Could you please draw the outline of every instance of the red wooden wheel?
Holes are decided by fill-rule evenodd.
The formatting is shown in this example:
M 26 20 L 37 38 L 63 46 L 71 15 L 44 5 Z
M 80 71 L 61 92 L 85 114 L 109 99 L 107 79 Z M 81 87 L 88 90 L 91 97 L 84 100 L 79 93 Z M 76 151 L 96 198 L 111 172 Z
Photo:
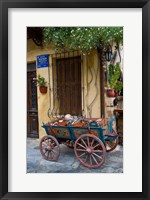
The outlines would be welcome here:
M 117 147 L 118 143 L 118 138 L 114 139 L 116 140 L 110 141 L 106 141 L 105 143 L 106 151 L 108 152 L 112 151 Z
M 105 142 L 106 152 L 111 152 L 112 151 L 117 147 L 118 143 L 118 137 L 116 138 L 115 139 L 111 141 L 107 141 L 107 139 Z M 104 136 L 113 137 L 117 135 L 117 133 L 113 130 L 111 134 L 107 134 Z
M 59 144 L 56 138 L 52 136 L 45 136 L 41 139 L 40 144 L 40 151 L 44 159 L 48 160 L 55 161 L 58 159 L 60 153 L 60 149 Z
M 76 140 L 74 148 L 74 151 L 77 158 L 81 163 L 82 164 L 86 167 L 91 168 L 96 168 L 100 166 L 104 163 L 106 154 L 106 150 L 104 145 L 102 141 L 97 137 L 94 135 L 89 134 L 86 134 L 82 135 Z

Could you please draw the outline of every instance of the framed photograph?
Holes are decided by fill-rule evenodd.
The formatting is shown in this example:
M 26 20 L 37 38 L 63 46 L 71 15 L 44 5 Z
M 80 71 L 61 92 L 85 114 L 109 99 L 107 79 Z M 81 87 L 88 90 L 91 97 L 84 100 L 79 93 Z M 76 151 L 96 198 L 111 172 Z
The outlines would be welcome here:
M 26 0 L 18 1 L 13 0 L 0 2 L 1 14 L 1 68 L 1 103 L 1 116 L 0 125 L 1 129 L 0 178 L 1 184 L 0 199 L 50 199 L 57 198 L 80 199 L 84 198 L 95 199 L 110 199 L 114 198 L 125 199 L 149 199 L 150 195 L 148 188 L 150 178 L 149 167 L 149 158 L 150 152 L 148 143 L 149 139 L 148 129 L 149 115 L 149 51 L 150 47 L 149 40 L 149 22 L 150 2 L 139 0 L 128 2 L 126 0 L 114 1 L 59 1 L 54 2 L 50 0 L 42 1 L 34 0 L 30 1 Z

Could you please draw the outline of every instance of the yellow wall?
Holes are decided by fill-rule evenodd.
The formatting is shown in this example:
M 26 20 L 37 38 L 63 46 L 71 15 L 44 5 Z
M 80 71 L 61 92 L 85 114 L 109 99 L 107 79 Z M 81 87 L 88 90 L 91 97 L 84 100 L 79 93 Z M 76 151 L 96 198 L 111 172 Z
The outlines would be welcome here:
M 95 51 L 94 51 L 88 55 L 81 55 L 81 60 L 82 60 L 81 64 L 82 90 L 82 114 L 87 117 L 100 117 L 101 115 L 100 100 L 100 70 L 99 61 L 96 49 Z M 53 69 L 52 61 L 54 64 L 55 60 L 50 55 L 49 57 L 49 68 L 37 68 L 36 73 L 41 75 L 45 78 L 48 83 L 48 90 L 47 94 L 42 94 L 39 92 L 39 88 L 37 86 L 38 110 L 39 131 L 39 135 L 41 138 L 44 134 L 45 136 L 45 131 L 41 126 L 43 122 L 47 122 L 51 120 L 48 116 L 48 110 L 52 111 L 54 107 L 54 102 L 53 79 L 52 74 L 55 74 L 53 73 L 54 67 Z M 28 40 L 27 43 L 27 62 L 30 63 L 36 60 L 37 55 L 48 54 L 52 54 L 54 53 L 53 48 L 49 46 L 42 48 L 35 45 L 32 40 Z M 50 73 L 50 78 L 49 76 Z
M 50 105 L 49 100 L 49 84 L 48 84 L 48 88 L 47 88 L 48 90 L 46 94 L 42 94 L 39 90 L 39 86 L 37 89 L 38 106 L 38 116 L 39 128 L 39 132 L 40 136 L 44 135 L 45 133 L 45 131 L 41 126 L 43 122 L 45 123 L 49 121 L 48 115 L 49 103 Z M 41 68 L 37 69 L 36 73 L 41 75 L 41 76 L 45 77 L 45 78 L 47 82 L 47 84 L 49 79 L 48 76 L 48 68 Z
M 82 81 L 83 99 L 83 107 L 85 111 L 85 116 L 88 117 L 100 117 L 101 110 L 100 105 L 100 69 L 97 52 L 95 51 L 94 51 L 88 55 L 83 55 L 82 77 Z
M 46 68 L 40 68 L 36 69 L 36 73 L 41 75 L 41 76 L 45 77 L 46 80 L 48 84 L 48 92 L 45 94 L 41 94 L 39 90 L 39 87 L 37 87 L 37 91 L 38 107 L 38 113 L 39 131 L 39 135 L 41 138 L 44 134 L 45 136 L 45 131 L 41 126 L 43 122 L 45 123 L 49 121 L 48 113 L 49 105 L 50 107 L 49 92 L 49 82 L 48 71 L 48 67 Z M 27 63 L 33 63 L 31 62 L 36 61 L 36 57 L 39 55 L 46 54 L 54 53 L 53 52 L 50 48 L 51 47 L 43 48 L 36 46 L 32 40 L 28 40 L 27 43 Z

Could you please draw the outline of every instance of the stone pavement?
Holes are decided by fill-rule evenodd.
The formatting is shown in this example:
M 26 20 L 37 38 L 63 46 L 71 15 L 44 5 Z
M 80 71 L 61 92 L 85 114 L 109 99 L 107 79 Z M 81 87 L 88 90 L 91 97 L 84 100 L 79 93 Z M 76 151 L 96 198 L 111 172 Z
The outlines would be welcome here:
M 101 167 L 94 169 L 89 169 L 80 164 L 75 156 L 74 151 L 74 150 L 69 148 L 64 145 L 60 145 L 61 151 L 60 155 L 57 161 L 54 162 L 45 160 L 41 155 L 39 148 L 39 144 L 40 140 L 38 139 L 29 139 L 28 137 L 27 142 L 27 173 L 123 173 L 123 146 L 118 145 L 116 149 L 112 152 L 106 153 L 106 158 L 105 162 Z

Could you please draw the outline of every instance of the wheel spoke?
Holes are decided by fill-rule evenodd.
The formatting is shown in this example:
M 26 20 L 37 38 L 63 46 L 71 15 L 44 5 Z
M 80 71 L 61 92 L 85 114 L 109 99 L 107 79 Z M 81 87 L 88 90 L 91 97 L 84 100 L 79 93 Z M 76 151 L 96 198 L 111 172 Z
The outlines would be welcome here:
M 94 138 L 93 138 L 91 143 L 91 147 L 92 146 L 94 142 Z
M 77 149 L 75 150 L 85 152 L 87 150 L 81 149 Z
M 100 150 L 93 150 L 93 152 L 102 153 L 104 151 Z
M 53 150 L 51 150 L 51 151 L 54 155 L 58 153 L 57 152 Z
M 59 151 L 59 148 L 57 147 L 55 147 L 50 150 L 56 153 Z
M 86 152 L 83 153 L 79 156 L 80 158 L 88 153 Z
M 89 141 L 89 137 L 87 135 L 87 142 L 88 146 L 90 146 Z
M 45 138 L 44 141 L 47 145 L 48 142 L 48 138 Z
M 94 156 L 91 154 L 92 157 L 96 164 L 98 165 L 98 163 Z
M 42 144 L 42 148 L 46 148 L 47 144 L 43 143 Z
M 112 151 L 117 147 L 118 143 L 118 139 L 116 139 L 112 141 L 106 141 L 106 151 L 108 152 Z
M 50 144 L 54 142 L 51 138 L 46 139 L 48 140 L 48 144 Z
M 85 149 L 87 148 L 79 143 L 76 144 L 80 146 Z
M 87 145 L 83 139 L 81 137 L 81 140 L 84 144 L 86 148 L 87 146 Z
M 99 146 L 101 145 L 99 143 L 92 148 L 94 149 Z
M 49 157 L 50 151 L 48 151 L 47 156 L 48 159 Z
M 51 144 L 51 148 L 54 149 L 56 146 L 53 145 L 55 144 Z
M 43 149 L 46 151 L 42 153 L 44 153 L 44 156 L 47 152 L 47 149 Z
M 89 155 L 88 153 L 86 157 L 84 160 L 84 162 L 86 162 Z
M 48 140 L 48 144 L 50 145 L 51 144 L 51 140 L 49 138 Z
M 100 156 L 95 153 L 92 154 L 96 156 L 101 159 L 102 159 L 102 156 Z
M 53 140 L 51 143 L 51 146 L 55 147 L 56 145 L 56 144 Z
M 114 143 L 112 142 L 107 142 L 107 144 L 111 149 L 114 145 Z

